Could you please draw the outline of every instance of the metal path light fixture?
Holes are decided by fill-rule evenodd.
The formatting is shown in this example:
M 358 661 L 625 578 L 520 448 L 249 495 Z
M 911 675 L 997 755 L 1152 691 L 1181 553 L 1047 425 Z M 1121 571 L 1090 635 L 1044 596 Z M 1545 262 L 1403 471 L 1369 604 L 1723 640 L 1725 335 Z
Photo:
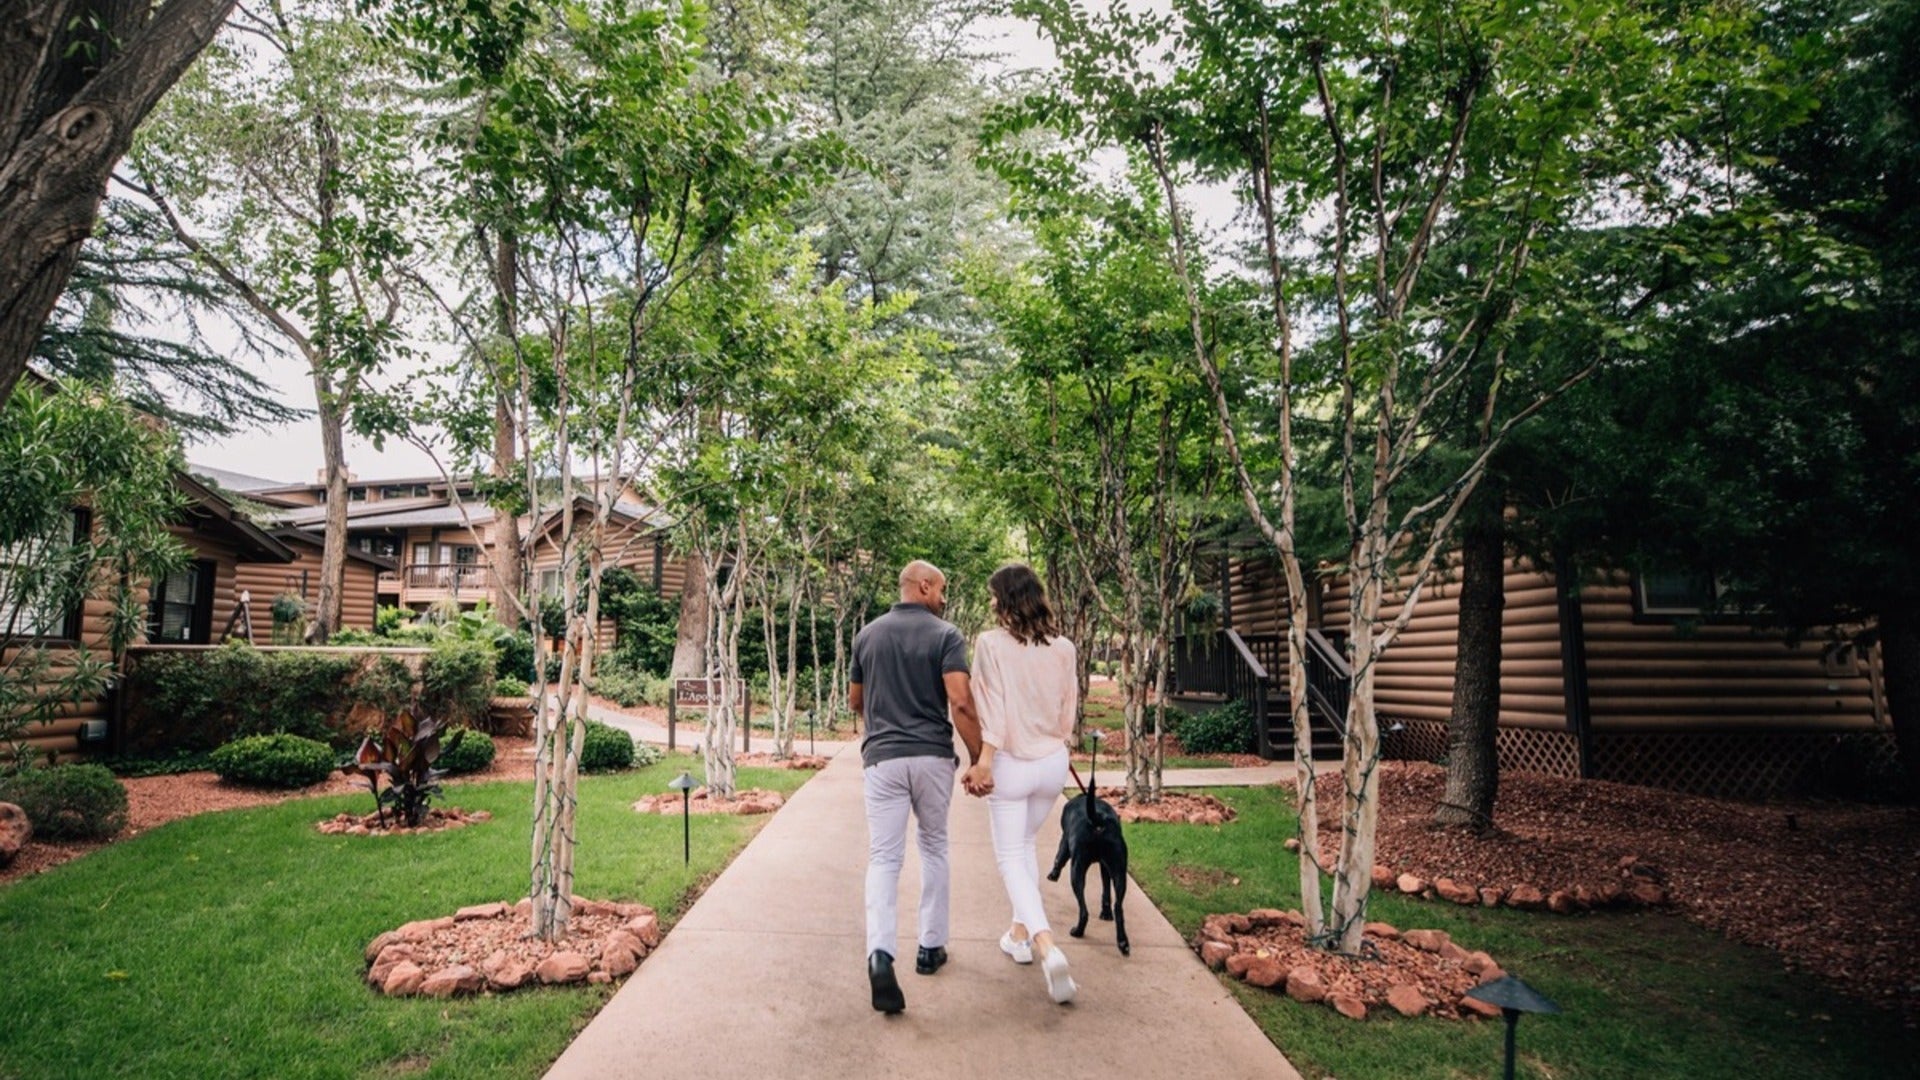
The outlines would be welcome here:
M 1562 1009 L 1516 977 L 1506 976 L 1468 991 L 1464 996 L 1501 1008 L 1506 1022 L 1504 1080 L 1513 1080 L 1515 1073 L 1515 1043 L 1517 1024 L 1522 1013 L 1559 1014 Z
M 671 789 L 680 791 L 683 796 L 683 864 L 690 864 L 690 794 L 696 783 L 687 771 L 683 772 L 668 784 Z

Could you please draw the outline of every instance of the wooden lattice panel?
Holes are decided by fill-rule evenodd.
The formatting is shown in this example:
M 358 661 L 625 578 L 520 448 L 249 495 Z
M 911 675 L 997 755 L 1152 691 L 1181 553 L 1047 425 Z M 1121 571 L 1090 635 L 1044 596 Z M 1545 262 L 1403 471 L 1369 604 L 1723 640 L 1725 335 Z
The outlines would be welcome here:
M 1562 777 L 1578 777 L 1580 773 L 1578 743 L 1574 735 L 1568 732 L 1503 727 L 1498 732 L 1497 745 L 1500 768 L 1504 771 L 1523 772 Z
M 1526 772 L 1558 776 L 1579 776 L 1578 745 L 1569 733 L 1504 727 L 1497 732 L 1496 746 L 1502 771 Z M 1384 736 L 1384 754 L 1390 759 L 1436 762 L 1445 758 L 1447 751 L 1447 725 L 1436 721 L 1382 718 L 1383 730 L 1397 723 L 1403 725 L 1402 730 Z
M 1381 717 L 1383 757 L 1393 760 L 1436 762 L 1446 755 L 1446 724 L 1422 720 L 1409 720 Z M 1388 731 L 1395 724 L 1403 725 L 1402 730 L 1395 732 Z
M 1595 734 L 1595 774 L 1598 778 L 1719 797 L 1764 798 L 1801 789 L 1834 755 L 1843 753 L 1892 765 L 1897 750 L 1890 734 L 1750 733 L 1670 733 Z

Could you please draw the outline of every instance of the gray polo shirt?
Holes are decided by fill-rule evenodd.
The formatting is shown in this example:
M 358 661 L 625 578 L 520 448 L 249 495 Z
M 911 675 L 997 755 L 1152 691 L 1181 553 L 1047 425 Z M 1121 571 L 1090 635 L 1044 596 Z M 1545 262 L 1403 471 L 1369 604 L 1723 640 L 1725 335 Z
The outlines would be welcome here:
M 859 632 L 853 646 L 849 682 L 862 685 L 866 732 L 861 745 L 864 766 L 902 757 L 936 756 L 958 761 L 953 749 L 953 733 L 943 675 L 969 672 L 964 637 L 958 629 L 920 604 L 899 603 Z

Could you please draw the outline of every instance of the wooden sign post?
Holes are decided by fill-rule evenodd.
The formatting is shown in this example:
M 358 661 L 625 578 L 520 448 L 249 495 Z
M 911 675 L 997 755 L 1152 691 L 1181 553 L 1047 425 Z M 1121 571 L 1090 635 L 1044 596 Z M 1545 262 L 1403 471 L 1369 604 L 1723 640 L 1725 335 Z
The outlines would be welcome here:
M 682 678 L 675 680 L 668 706 L 668 751 L 673 752 L 675 748 L 677 714 L 682 707 L 709 712 L 722 698 L 725 680 L 702 678 Z M 751 710 L 750 687 L 744 680 L 735 680 L 734 687 L 737 697 L 742 703 L 742 753 L 750 752 Z

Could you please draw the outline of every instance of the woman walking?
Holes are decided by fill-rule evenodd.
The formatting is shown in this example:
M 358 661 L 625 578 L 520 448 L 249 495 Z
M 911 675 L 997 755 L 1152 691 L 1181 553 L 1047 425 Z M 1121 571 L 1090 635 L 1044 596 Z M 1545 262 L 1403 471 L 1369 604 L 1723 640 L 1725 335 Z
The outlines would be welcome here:
M 1075 723 L 1078 693 L 1076 649 L 1071 641 L 1057 634 L 1043 586 L 1030 567 L 1013 563 L 997 570 L 987 583 L 999 626 L 980 635 L 974 646 L 973 691 L 983 730 L 983 753 L 964 779 L 970 791 L 987 793 L 994 853 L 1012 906 L 1012 922 L 999 947 L 1018 964 L 1040 963 L 1050 998 L 1067 1004 L 1077 992 L 1066 957 L 1056 945 L 1043 908 L 1035 840 L 1039 829 L 1057 809 L 1069 771 L 1069 746 Z

